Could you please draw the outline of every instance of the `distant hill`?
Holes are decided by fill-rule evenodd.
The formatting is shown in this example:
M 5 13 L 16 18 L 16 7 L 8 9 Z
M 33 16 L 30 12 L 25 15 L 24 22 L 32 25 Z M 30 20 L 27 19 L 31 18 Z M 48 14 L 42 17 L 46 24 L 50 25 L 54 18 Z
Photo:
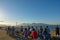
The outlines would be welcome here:
M 19 26 L 23 26 L 26 27 L 30 26 L 31 27 L 32 26 L 40 28 L 38 27 L 42 26 L 44 28 L 47 26 L 49 26 L 49 28 L 53 28 L 52 29 L 56 27 L 56 25 L 52 25 L 52 23 L 50 26 L 50 24 L 38 23 L 22 23 L 24 24 L 20 24 Z M 60 25 L 58 25 L 59 26 L 60 28 Z
M 42 25 L 47 26 L 50 24 L 38 23 L 24 23 L 19 25 L 20 26 L 44 26 Z

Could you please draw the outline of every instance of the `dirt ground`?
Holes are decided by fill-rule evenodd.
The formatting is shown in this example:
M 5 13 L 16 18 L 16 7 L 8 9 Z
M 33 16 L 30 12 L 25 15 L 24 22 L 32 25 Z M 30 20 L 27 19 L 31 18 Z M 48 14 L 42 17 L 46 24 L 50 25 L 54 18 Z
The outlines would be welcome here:
M 5 30 L 0 30 L 0 40 L 15 40 L 7 35 Z
M 5 30 L 0 30 L 0 40 L 15 40 L 11 37 L 10 37 L 7 35 Z M 58 36 L 56 36 L 55 31 L 53 30 L 51 30 L 51 36 L 53 37 L 60 37 L 60 35 Z

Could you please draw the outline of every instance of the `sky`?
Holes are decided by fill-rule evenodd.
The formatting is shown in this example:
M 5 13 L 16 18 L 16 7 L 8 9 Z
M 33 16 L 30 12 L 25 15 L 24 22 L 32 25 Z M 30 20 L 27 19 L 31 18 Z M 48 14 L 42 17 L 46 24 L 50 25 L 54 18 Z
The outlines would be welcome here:
M 0 0 L 0 24 L 15 24 L 17 21 L 18 24 L 23 23 L 40 23 L 53 24 L 60 24 L 60 0 Z

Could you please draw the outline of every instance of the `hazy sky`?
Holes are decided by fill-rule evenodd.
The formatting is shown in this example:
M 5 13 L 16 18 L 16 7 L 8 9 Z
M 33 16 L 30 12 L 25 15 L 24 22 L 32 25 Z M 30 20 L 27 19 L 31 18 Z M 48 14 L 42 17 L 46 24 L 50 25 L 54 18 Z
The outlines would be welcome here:
M 4 21 L 5 22 L 0 22 L 1 23 L 9 24 L 7 23 L 14 24 L 15 22 L 22 23 L 35 23 L 33 22 L 41 23 L 54 24 L 60 24 L 60 0 L 0 0 L 0 21 Z

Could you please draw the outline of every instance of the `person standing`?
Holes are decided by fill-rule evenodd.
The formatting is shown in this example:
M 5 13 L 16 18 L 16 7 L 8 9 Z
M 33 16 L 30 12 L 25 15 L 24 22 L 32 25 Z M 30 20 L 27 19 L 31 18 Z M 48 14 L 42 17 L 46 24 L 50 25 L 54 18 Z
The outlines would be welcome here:
M 47 40 L 47 32 L 45 27 L 43 34 L 44 36 L 44 40 Z
M 44 32 L 44 36 L 45 40 L 51 39 L 50 38 L 50 29 L 47 25 Z
M 11 29 L 9 25 L 7 28 L 7 34 L 10 35 L 11 31 Z
M 43 36 L 43 29 L 41 25 L 40 28 L 38 32 L 40 38 L 44 37 Z
M 37 40 L 38 38 L 38 33 L 34 28 L 32 32 L 31 31 L 31 36 L 33 40 Z
M 47 25 L 46 27 L 46 29 L 48 36 L 50 33 L 50 29 Z
M 28 35 L 29 35 L 28 30 L 26 27 L 24 33 L 25 40 L 27 39 Z
M 15 27 L 13 25 L 11 31 L 12 31 L 12 35 L 10 36 L 14 37 L 15 33 Z
M 56 35 L 59 35 L 59 28 L 57 24 L 56 29 Z

